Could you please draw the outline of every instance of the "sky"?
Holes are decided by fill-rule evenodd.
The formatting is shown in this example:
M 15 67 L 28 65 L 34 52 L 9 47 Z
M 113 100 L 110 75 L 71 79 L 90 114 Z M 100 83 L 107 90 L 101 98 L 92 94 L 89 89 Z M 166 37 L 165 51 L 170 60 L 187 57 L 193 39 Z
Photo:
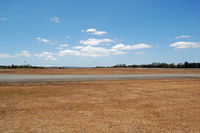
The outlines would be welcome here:
M 119 64 L 147 64 L 155 62 L 177 63 L 186 62 L 200 62 L 200 0 L 0 0 L 0 65 L 9 65 L 14 64 L 19 65 L 28 64 L 36 66 L 76 66 L 80 67 L 109 66 Z

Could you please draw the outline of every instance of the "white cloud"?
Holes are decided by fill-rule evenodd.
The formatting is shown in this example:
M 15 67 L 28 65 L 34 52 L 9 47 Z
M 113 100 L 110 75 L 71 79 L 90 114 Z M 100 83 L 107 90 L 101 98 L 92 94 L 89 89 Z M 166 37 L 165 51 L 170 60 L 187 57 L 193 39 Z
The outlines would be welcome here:
M 70 45 L 66 44 L 61 44 L 60 47 L 68 47 Z
M 87 31 L 83 30 L 80 31 L 85 32 L 95 35 L 103 35 L 108 33 L 105 31 L 98 31 L 94 28 L 89 28 L 91 29 L 89 29 L 85 30 Z
M 74 46 L 73 49 L 81 49 L 85 46 Z
M 133 50 L 139 49 L 143 49 L 152 48 L 152 46 L 148 44 L 141 43 L 139 44 L 133 45 L 131 46 Z
M 61 47 L 58 47 L 54 49 L 58 50 L 63 50 L 65 48 Z
M 176 39 L 187 38 L 191 38 L 190 37 L 189 35 L 181 35 L 176 37 L 174 38 Z
M 32 55 L 28 52 L 30 51 L 25 50 L 21 51 L 21 52 L 14 55 L 6 54 L 0 54 L 0 58 L 11 58 L 24 57 L 31 57 Z
M 58 45 L 60 46 L 55 49 L 60 50 L 65 49 L 63 48 L 70 46 L 67 44 L 60 44 L 62 45 Z
M 86 46 L 84 48 L 83 46 L 80 50 L 81 56 L 85 56 L 96 57 L 108 56 L 109 54 L 109 49 L 108 49 L 101 47 Z
M 28 52 L 30 51 L 24 50 L 22 51 L 20 51 L 22 52 L 15 55 L 17 57 L 23 56 L 26 57 L 31 57 L 32 55 Z
M 14 57 L 8 54 L 0 54 L 0 58 L 11 58 Z
M 37 41 L 45 43 L 51 45 L 55 45 L 59 43 L 60 42 L 56 41 L 53 42 L 47 39 L 39 37 L 35 38 Z
M 5 21 L 9 19 L 4 17 L 2 18 L 0 18 L 0 20 Z
M 109 50 L 111 49 L 108 49 L 101 47 L 85 46 L 76 46 L 72 48 L 77 50 L 69 50 L 71 49 L 62 50 L 57 54 L 60 56 L 69 55 L 73 55 L 85 57 L 87 56 L 90 57 L 97 57 L 108 56 L 111 51 Z
M 69 55 L 73 55 L 85 57 L 87 56 L 88 57 L 94 57 L 92 58 L 107 56 L 114 54 L 115 55 L 119 55 L 126 54 L 126 51 L 129 50 L 134 50 L 138 49 L 151 48 L 151 45 L 145 44 L 130 45 L 118 44 L 110 48 L 98 47 L 88 45 L 84 46 L 85 45 L 81 46 L 76 46 L 72 47 L 73 50 L 68 49 L 64 50 L 60 50 L 58 54 L 60 56 Z M 140 54 L 142 54 L 141 52 Z
M 130 45 L 118 44 L 114 46 L 113 45 L 112 49 L 117 50 L 127 50 L 131 48 L 131 46 Z
M 54 16 L 55 17 L 50 18 L 50 21 L 52 21 L 58 24 L 59 23 L 61 23 L 60 19 L 58 17 Z
M 67 50 L 63 50 L 59 51 L 58 55 L 61 56 L 69 55 L 73 55 L 80 56 L 80 52 L 79 51 L 66 49 Z
M 48 55 L 52 55 L 52 52 L 45 52 L 47 51 L 43 52 L 39 54 L 35 54 L 33 55 L 39 58 L 46 57 Z
M 45 60 L 56 60 L 56 58 L 55 58 L 51 55 L 47 55 L 45 58 Z
M 56 58 L 52 55 L 55 55 L 51 52 L 45 52 L 47 51 L 43 52 L 39 54 L 35 54 L 33 55 L 39 58 L 44 58 L 46 60 L 56 60 Z
M 148 44 L 140 43 L 142 44 L 130 45 L 118 44 L 112 47 L 113 50 L 132 50 L 141 49 L 152 48 L 152 46 Z
M 191 48 L 200 48 L 200 42 L 187 42 L 181 41 L 183 42 L 179 41 L 181 42 L 176 42 L 170 45 L 170 47 L 172 47 L 176 49 L 180 49 Z
M 117 55 L 122 55 L 128 53 L 120 50 L 112 49 L 110 50 L 112 54 Z
M 86 45 L 98 45 L 102 43 L 113 43 L 114 41 L 110 39 L 105 38 L 107 39 L 100 39 L 90 38 L 86 40 L 81 40 L 80 43 Z
M 44 38 L 38 37 L 35 39 L 39 41 L 39 42 L 50 43 L 50 40 Z

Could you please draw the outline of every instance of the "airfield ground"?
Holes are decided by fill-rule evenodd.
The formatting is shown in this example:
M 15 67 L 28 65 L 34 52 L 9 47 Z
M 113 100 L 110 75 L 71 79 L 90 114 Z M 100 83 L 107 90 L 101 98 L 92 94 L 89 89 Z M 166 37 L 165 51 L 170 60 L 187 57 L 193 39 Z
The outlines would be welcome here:
M 200 79 L 162 79 L 157 80 L 134 80 L 112 81 L 95 81 L 73 82 L 57 82 L 7 83 L 0 83 L 0 133 L 17 133 L 28 132 L 35 133 L 39 132 L 66 133 L 92 133 L 96 132 L 103 133 L 130 133 L 137 132 L 141 133 L 146 132 L 150 133 L 151 132 L 158 133 L 162 132 L 187 133 L 200 133 Z
M 153 69 L 135 68 L 67 68 L 65 69 L 8 69 L 0 70 L 0 74 L 37 74 L 157 74 L 164 73 L 162 74 L 177 73 L 200 73 L 200 69 Z

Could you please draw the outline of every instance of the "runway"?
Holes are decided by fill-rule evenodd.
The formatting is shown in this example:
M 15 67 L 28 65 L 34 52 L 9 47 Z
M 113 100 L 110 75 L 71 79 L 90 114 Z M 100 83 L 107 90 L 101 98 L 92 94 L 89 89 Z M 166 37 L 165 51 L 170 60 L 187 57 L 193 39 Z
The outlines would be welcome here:
M 40 75 L 22 74 L 0 74 L 0 82 L 31 82 L 50 81 L 89 81 L 108 80 L 131 80 L 150 79 L 181 79 L 194 78 L 198 79 L 200 78 L 200 74 L 111 74 L 91 75 L 93 74 L 89 75 Z

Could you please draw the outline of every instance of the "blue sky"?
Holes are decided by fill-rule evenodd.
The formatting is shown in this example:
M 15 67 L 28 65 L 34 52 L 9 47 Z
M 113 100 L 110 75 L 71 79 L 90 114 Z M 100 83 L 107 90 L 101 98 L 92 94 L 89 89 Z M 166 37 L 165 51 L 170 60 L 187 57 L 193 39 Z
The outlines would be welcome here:
M 154 62 L 158 62 L 177 63 L 186 61 L 193 62 L 200 62 L 200 1 L 198 0 L 0 0 L 0 65 L 8 65 L 15 64 L 19 65 L 24 64 L 25 59 L 28 64 L 42 66 L 103 66 L 119 64 L 123 63 L 128 64 L 146 64 Z

